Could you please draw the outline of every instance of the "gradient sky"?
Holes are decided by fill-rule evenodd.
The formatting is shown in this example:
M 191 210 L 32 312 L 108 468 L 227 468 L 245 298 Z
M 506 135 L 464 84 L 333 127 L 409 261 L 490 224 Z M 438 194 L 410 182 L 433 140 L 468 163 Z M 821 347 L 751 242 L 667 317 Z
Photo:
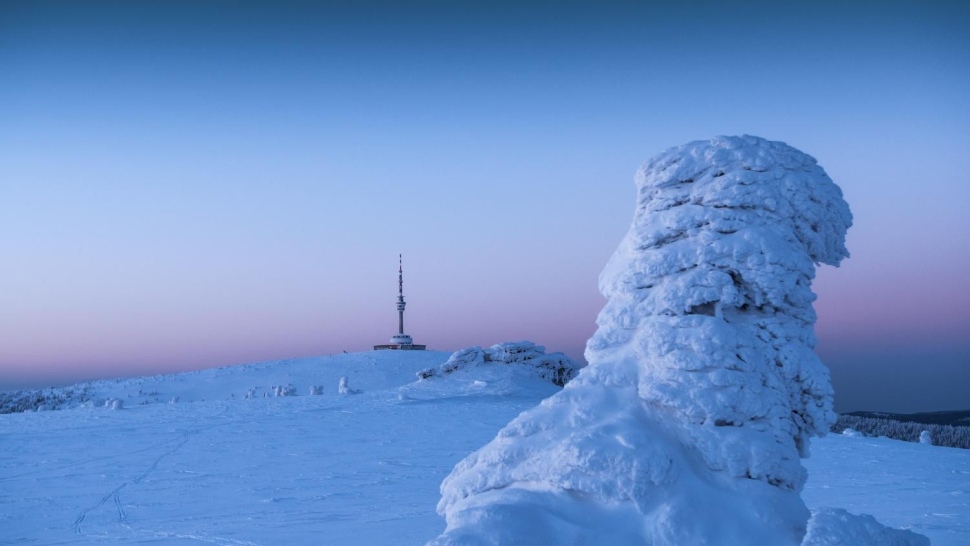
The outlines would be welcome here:
M 404 253 L 408 330 L 416 341 L 443 350 L 526 338 L 579 359 L 603 302 L 596 278 L 630 223 L 634 204 L 633 172 L 646 158 L 673 145 L 721 134 L 753 134 L 784 141 L 816 157 L 844 192 L 856 219 L 847 239 L 852 256 L 840 269 L 822 268 L 817 279 L 819 352 L 834 374 L 838 410 L 922 411 L 970 407 L 970 37 L 970 2 L 711 3 L 651 3 L 495 2 L 387 3 L 51 2 L 0 2 L 0 388 L 60 384 L 91 378 L 179 371 L 227 364 L 368 349 L 395 333 L 396 254 Z

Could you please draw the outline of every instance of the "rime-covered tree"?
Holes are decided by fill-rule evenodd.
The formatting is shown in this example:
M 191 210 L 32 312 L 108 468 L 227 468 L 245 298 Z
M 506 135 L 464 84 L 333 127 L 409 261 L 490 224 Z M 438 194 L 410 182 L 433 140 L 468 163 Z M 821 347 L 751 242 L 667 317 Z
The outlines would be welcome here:
M 826 432 L 835 420 L 829 374 L 812 350 L 815 344 L 812 282 L 817 264 L 838 265 L 848 254 L 843 241 L 852 218 L 842 193 L 813 158 L 785 144 L 744 135 L 693 142 L 664 152 L 644 164 L 636 174 L 637 197 L 633 224 L 600 276 L 600 289 L 608 301 L 597 320 L 598 329 L 587 345 L 588 366 L 558 394 L 512 421 L 493 441 L 458 464 L 443 484 L 439 511 L 449 523 L 438 544 L 593 543 L 687 544 L 799 544 L 806 533 L 809 513 L 799 495 L 807 475 L 799 459 L 808 454 L 810 437 Z

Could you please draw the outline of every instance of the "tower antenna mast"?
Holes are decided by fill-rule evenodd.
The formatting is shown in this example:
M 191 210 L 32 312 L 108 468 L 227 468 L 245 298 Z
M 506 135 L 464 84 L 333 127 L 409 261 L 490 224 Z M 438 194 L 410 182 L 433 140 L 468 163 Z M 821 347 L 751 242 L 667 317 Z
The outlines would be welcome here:
M 399 312 L 399 334 L 404 335 L 404 329 L 403 325 L 404 321 L 403 317 L 406 304 L 403 294 L 403 262 L 402 255 L 399 253 L 399 293 L 397 305 L 397 309 Z
M 404 332 L 404 313 L 406 305 L 403 293 L 403 255 L 399 253 L 398 288 L 398 295 L 396 305 L 399 317 L 399 324 L 398 333 L 393 336 L 387 344 L 374 345 L 374 350 L 426 350 L 426 345 L 417 344 L 413 343 L 412 337 Z

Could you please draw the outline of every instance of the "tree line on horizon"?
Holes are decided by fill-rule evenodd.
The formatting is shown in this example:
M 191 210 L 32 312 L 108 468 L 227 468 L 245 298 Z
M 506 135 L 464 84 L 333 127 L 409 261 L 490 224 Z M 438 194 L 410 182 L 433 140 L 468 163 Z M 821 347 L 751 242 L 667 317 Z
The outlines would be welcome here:
M 970 426 L 959 426 L 905 422 L 893 419 L 884 418 L 862 417 L 853 415 L 841 414 L 830 431 L 841 435 L 846 429 L 852 429 L 866 436 L 873 437 L 885 436 L 892 439 L 919 443 L 922 431 L 929 431 L 933 445 L 966 449 L 970 449 Z

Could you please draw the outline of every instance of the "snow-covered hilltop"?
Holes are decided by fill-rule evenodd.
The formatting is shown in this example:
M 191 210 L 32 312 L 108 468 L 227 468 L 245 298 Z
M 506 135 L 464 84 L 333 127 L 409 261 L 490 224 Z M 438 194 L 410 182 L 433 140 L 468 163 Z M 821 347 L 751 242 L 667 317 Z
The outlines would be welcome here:
M 799 458 L 808 455 L 810 437 L 825 433 L 835 420 L 828 372 L 815 355 L 812 281 L 816 264 L 837 265 L 848 253 L 843 242 L 852 217 L 840 191 L 813 158 L 785 144 L 745 135 L 694 142 L 669 150 L 648 161 L 636 174 L 637 202 L 632 226 L 600 277 L 600 289 L 608 301 L 597 321 L 599 328 L 586 347 L 589 365 L 561 392 L 515 419 L 490 443 L 461 462 L 443 483 L 439 512 L 447 518 L 447 528 L 437 544 L 512 543 L 516 537 L 540 537 L 549 543 L 736 544 L 821 544 L 844 531 L 861 545 L 869 526 L 828 513 L 808 530 L 809 512 L 799 495 L 807 477 Z M 888 533 L 904 543 L 922 544 L 915 534 L 879 530 L 868 543 Z
M 184 373 L 87 382 L 71 386 L 0 393 L 0 413 L 102 406 L 110 399 L 121 399 L 127 407 L 160 403 L 188 403 L 208 400 L 247 399 L 311 394 L 311 390 L 324 396 L 338 395 L 340 377 L 347 377 L 351 386 L 362 384 L 371 389 L 384 389 L 413 381 L 415 370 L 432 363 L 445 361 L 451 353 L 435 351 L 395 354 L 375 350 L 370 352 L 245 364 Z
M 531 377 L 560 386 L 573 377 L 581 365 L 561 353 L 545 353 L 545 348 L 527 341 L 496 344 L 488 349 L 472 347 L 452 353 L 437 351 L 379 351 L 245 364 L 184 373 L 87 382 L 69 386 L 5 392 L 0 393 L 0 414 L 98 407 L 145 405 L 160 403 L 189 403 L 208 400 L 247 399 L 308 395 L 327 396 L 356 393 L 366 390 L 382 390 L 407 384 L 416 379 L 440 378 L 459 370 L 496 366 L 510 366 L 516 376 Z

